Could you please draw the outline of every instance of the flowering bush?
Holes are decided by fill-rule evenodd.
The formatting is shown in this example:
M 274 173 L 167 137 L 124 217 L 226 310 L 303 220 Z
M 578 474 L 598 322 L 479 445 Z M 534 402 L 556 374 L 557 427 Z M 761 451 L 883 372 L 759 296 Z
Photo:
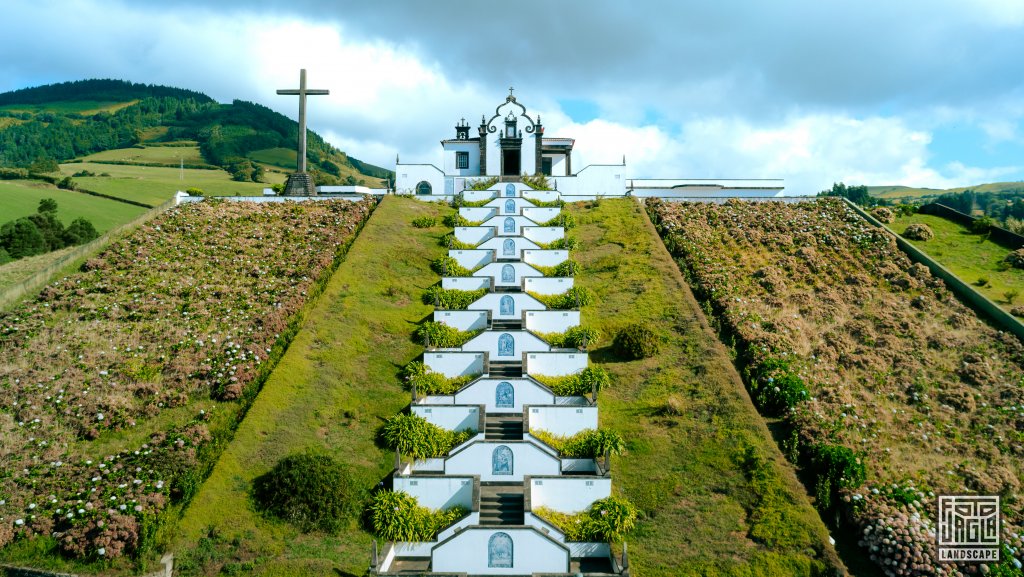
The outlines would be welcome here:
M 993 329 L 955 299 L 942 282 L 922 266 L 912 264 L 890 236 L 873 227 L 840 202 L 824 199 L 800 203 L 748 203 L 733 200 L 721 205 L 648 201 L 648 212 L 722 338 L 735 349 L 753 399 L 766 414 L 783 416 L 792 436 L 783 444 L 789 457 L 800 462 L 821 511 L 839 510 L 863 533 L 871 554 L 891 575 L 919 574 L 913 566 L 932 565 L 933 536 L 928 536 L 934 500 L 907 512 L 903 497 L 884 490 L 864 491 L 864 483 L 885 488 L 912 478 L 933 493 L 1002 494 L 1006 531 L 1017 540 L 1024 517 L 1020 491 L 1024 465 L 1024 347 L 1016 338 Z M 877 531 L 901 531 L 897 540 Z
M 170 500 L 187 500 L 194 493 L 217 453 L 210 447 L 211 431 L 211 413 L 196 406 L 204 401 L 250 399 L 293 328 L 293 319 L 325 271 L 331 269 L 374 206 L 372 202 L 241 203 L 207 201 L 182 205 L 143 225 L 83 265 L 81 270 L 46 286 L 37 297 L 0 314 L 0 447 L 5 460 L 0 480 L 0 547 L 12 539 L 57 533 L 64 550 L 73 556 L 111 558 L 149 547 L 158 518 Z M 113 430 L 157 428 L 149 423 L 167 409 L 191 405 L 196 419 L 183 423 L 180 410 L 163 419 L 171 428 L 151 433 L 145 445 L 128 447 Z M 90 440 L 99 438 L 107 449 L 96 449 Z M 215 421 L 226 428 L 231 416 Z

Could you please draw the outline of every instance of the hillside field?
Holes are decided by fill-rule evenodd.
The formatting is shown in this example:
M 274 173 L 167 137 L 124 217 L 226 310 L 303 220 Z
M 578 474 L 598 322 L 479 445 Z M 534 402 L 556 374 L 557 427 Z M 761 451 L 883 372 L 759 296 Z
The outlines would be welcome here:
M 920 201 L 930 197 L 935 197 L 949 193 L 957 193 L 969 190 L 977 192 L 989 192 L 996 193 L 1003 192 L 1024 187 L 1024 182 L 999 182 L 997 183 L 988 183 L 971 186 L 946 189 L 919 188 L 903 186 L 868 186 L 868 191 L 871 196 L 888 200 Z
M 269 183 L 235 182 L 224 170 L 184 169 L 183 180 L 179 168 L 104 164 L 85 162 L 61 164 L 61 173 L 66 176 L 85 170 L 98 174 L 108 173 L 110 177 L 74 177 L 80 187 L 116 197 L 128 199 L 154 206 L 161 204 L 172 197 L 176 191 L 194 187 L 199 188 L 210 194 L 225 196 L 248 195 L 261 195 L 263 188 L 269 187 Z M 267 178 L 272 182 L 284 182 L 284 176 L 267 172 Z
M 57 216 L 66 227 L 74 218 L 83 217 L 91 221 L 101 234 L 133 219 L 144 212 L 145 208 L 105 198 L 93 196 L 78 192 L 60 189 L 37 181 L 0 181 L 0 224 L 24 216 L 36 213 L 40 199 L 53 198 L 58 204 Z
M 79 159 L 86 163 L 108 161 L 140 163 L 156 163 L 177 164 L 183 160 L 185 164 L 214 166 L 208 164 L 202 157 L 198 145 L 192 141 L 191 146 L 150 146 L 115 149 L 100 152 L 83 157 Z
M 1024 270 L 1000 265 L 1011 251 L 1007 248 L 988 239 L 987 235 L 972 234 L 968 228 L 950 220 L 938 216 L 922 214 L 897 217 L 889 227 L 901 236 L 908 225 L 918 223 L 928 225 L 935 234 L 935 238 L 925 241 L 906 239 L 912 244 L 923 251 L 1002 308 L 1008 311 L 1024 302 Z M 1004 294 L 1008 291 L 1016 291 L 1020 294 L 1011 303 Z M 980 281 L 987 280 L 987 284 Z
M 14 113 L 25 112 L 36 114 L 44 112 L 49 112 L 61 114 L 73 113 L 85 115 L 92 115 L 102 112 L 113 113 L 136 103 L 139 101 L 118 102 L 87 100 L 75 100 L 73 101 L 57 101 L 40 104 L 11 104 L 0 106 L 0 110 Z

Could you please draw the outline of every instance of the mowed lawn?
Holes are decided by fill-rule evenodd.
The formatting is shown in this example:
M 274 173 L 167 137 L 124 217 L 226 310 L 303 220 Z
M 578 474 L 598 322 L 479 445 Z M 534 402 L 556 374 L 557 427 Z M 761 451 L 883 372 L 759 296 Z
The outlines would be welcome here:
M 1009 310 L 1024 302 L 1024 270 L 1005 266 L 1000 264 L 1011 251 L 1006 247 L 987 239 L 986 235 L 972 234 L 968 228 L 950 220 L 938 216 L 922 214 L 914 214 L 898 218 L 889 226 L 892 230 L 901 235 L 909 224 L 919 223 L 927 225 L 935 234 L 934 238 L 927 241 L 907 240 L 941 264 L 1002 308 Z M 1010 301 L 1005 294 L 1009 291 L 1016 291 L 1020 294 Z M 981 280 L 988 281 L 982 286 Z
M 82 162 L 111 161 L 141 163 L 158 163 L 177 164 L 183 161 L 185 164 L 202 165 L 208 165 L 201 155 L 198 145 L 191 146 L 148 146 L 141 148 L 128 148 L 107 150 L 83 157 Z
M 82 188 L 155 206 L 173 197 L 176 191 L 195 187 L 214 195 L 225 196 L 244 195 L 261 195 L 264 188 L 269 187 L 268 183 L 234 182 L 228 173 L 222 170 L 186 169 L 181 172 L 178 168 L 129 165 L 118 165 L 84 162 L 80 163 L 61 164 L 61 173 L 67 176 L 85 170 L 98 174 L 106 173 L 111 176 L 79 177 L 73 178 Z M 284 176 L 267 172 L 267 179 L 272 182 L 284 182 Z
M 355 518 L 341 534 L 302 533 L 289 524 L 265 518 L 254 511 L 248 494 L 253 479 L 271 469 L 283 456 L 312 447 L 323 448 L 344 463 L 360 485 L 368 491 L 391 472 L 393 455 L 375 445 L 376 431 L 384 418 L 394 415 L 411 402 L 396 376 L 399 368 L 419 357 L 423 349 L 410 339 L 415 326 L 433 310 L 420 302 L 422 291 L 439 280 L 428 263 L 445 252 L 438 242 L 444 228 L 418 229 L 411 227 L 413 217 L 438 216 L 448 210 L 435 204 L 388 196 L 372 215 L 248 413 L 227 449 L 178 524 L 167 529 L 176 557 L 176 574 L 191 575 L 241 572 L 258 575 L 362 575 L 368 564 L 372 536 L 360 528 Z
M 620 431 L 628 445 L 624 455 L 612 460 L 613 487 L 636 504 L 643 513 L 628 547 L 634 572 L 639 575 L 813 575 L 829 565 L 842 569 L 825 527 L 753 405 L 727 353 L 708 325 L 698 304 L 640 205 L 630 198 L 566 205 L 580 225 L 568 235 L 577 237 L 581 245 L 575 256 L 582 268 L 575 283 L 595 291 L 595 303 L 582 309 L 583 324 L 598 328 L 604 336 L 599 346 L 591 351 L 591 359 L 612 373 L 612 387 L 599 395 L 600 425 Z M 616 331 L 634 322 L 650 328 L 663 338 L 660 353 L 649 359 L 623 362 L 609 346 Z
M 35 181 L 0 181 L 0 224 L 21 217 L 36 213 L 41 199 L 51 198 L 58 203 L 57 217 L 66 225 L 76 218 L 83 217 L 91 221 L 98 231 L 102 233 L 130 221 L 144 212 L 145 208 L 109 199 L 61 189 Z

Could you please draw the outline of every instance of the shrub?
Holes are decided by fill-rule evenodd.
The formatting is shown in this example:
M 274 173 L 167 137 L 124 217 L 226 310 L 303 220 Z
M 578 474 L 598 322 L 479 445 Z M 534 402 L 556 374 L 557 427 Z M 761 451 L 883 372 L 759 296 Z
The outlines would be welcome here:
M 313 450 L 284 457 L 271 471 L 254 479 L 252 489 L 252 497 L 257 509 L 294 524 L 306 531 L 319 529 L 328 532 L 337 532 L 359 510 L 362 496 L 357 484 L 353 482 L 344 466 L 328 455 Z
M 576 218 L 571 214 L 563 212 L 556 217 L 540 225 L 544 227 L 562 227 L 567 231 L 576 227 Z
M 208 195 L 206 192 L 199 188 L 194 187 L 190 187 L 185 190 L 186 194 L 190 196 L 200 196 L 204 197 Z
M 788 361 L 776 358 L 768 358 L 758 363 L 754 364 L 748 369 L 751 391 L 755 402 L 762 412 L 770 416 L 783 416 L 798 403 L 808 399 L 808 390 L 803 380 L 792 368 Z
M 416 387 L 417 394 L 432 395 L 451 395 L 473 380 L 475 376 L 466 376 L 450 378 L 446 377 L 442 374 L 430 371 L 421 361 L 414 361 L 405 366 L 399 374 L 408 391 Z
M 440 348 L 452 348 L 461 346 L 479 333 L 479 331 L 462 331 L 456 328 L 440 322 L 426 321 L 418 327 L 415 334 L 419 343 L 422 344 Z
M 454 233 L 448 233 L 440 238 L 439 242 L 440 246 L 453 250 L 467 250 L 476 248 L 476 245 L 459 241 L 455 236 Z
M 417 500 L 407 493 L 399 491 L 381 491 L 374 496 L 369 509 L 371 523 L 377 536 L 389 541 L 402 542 L 420 542 L 433 540 L 438 532 L 468 514 L 468 509 L 458 506 L 442 511 L 434 511 L 419 505 Z
M 579 348 L 596 346 L 600 340 L 601 334 L 599 330 L 595 328 L 577 326 L 569 329 L 563 333 L 543 333 L 539 335 L 552 346 L 562 348 Z
M 613 349 L 620 357 L 633 360 L 653 357 L 660 351 L 660 339 L 658 335 L 645 325 L 637 323 L 629 325 L 618 331 L 613 341 Z
M 1010 289 L 1003 292 L 1004 298 L 1008 304 L 1012 304 L 1017 296 L 1019 296 L 1019 290 L 1015 289 Z
M 881 222 L 888 224 L 893 222 L 894 218 L 892 211 L 887 208 L 879 206 L 881 207 L 877 207 L 871 211 L 871 215 Z
M 979 287 L 983 287 L 989 284 L 989 282 L 990 282 L 988 278 L 984 276 L 982 276 L 977 279 L 974 284 Z
M 472 275 L 472 271 L 460 265 L 455 258 L 448 256 L 442 256 L 431 262 L 431 267 L 434 272 L 442 276 L 457 277 L 466 277 Z
M 573 251 L 579 249 L 579 241 L 574 237 L 569 237 L 567 236 L 546 244 L 540 244 L 542 249 L 555 250 L 568 250 Z
M 539 174 L 531 176 L 523 174 L 521 178 L 522 182 L 534 190 L 551 190 L 551 186 L 545 174 Z
M 558 512 L 546 507 L 535 507 L 532 512 L 552 523 L 565 534 L 567 542 L 620 542 L 635 526 L 639 509 L 625 498 L 611 496 L 594 502 L 586 511 L 575 514 L 569 514 Z
M 594 292 L 587 288 L 574 286 L 563 293 L 559 295 L 544 295 L 533 293 L 528 293 L 539 301 L 549 308 L 561 310 L 575 310 L 593 304 L 594 300 Z
M 908 239 L 915 240 L 926 241 L 934 238 L 934 233 L 927 225 L 918 223 L 908 225 L 904 231 L 903 236 Z
M 486 289 L 480 289 L 473 291 L 464 291 L 456 289 L 444 289 L 440 284 L 432 286 L 425 290 L 422 299 L 423 304 L 434 305 L 436 308 L 444 310 L 464 310 L 471 304 L 485 295 L 487 291 Z
M 480 223 L 472 222 L 462 216 L 457 212 L 443 216 L 442 223 L 445 227 L 453 228 L 458 227 L 473 226 Z
M 549 388 L 558 396 L 585 396 L 595 390 L 599 391 L 610 386 L 611 382 L 610 376 L 603 367 L 588 367 L 576 374 L 555 377 L 540 375 L 531 375 L 537 380 Z
M 840 490 L 846 488 L 856 488 L 866 480 L 866 469 L 858 455 L 851 449 L 845 446 L 820 443 L 809 446 L 805 455 L 806 462 L 805 471 L 812 476 L 817 507 L 823 512 L 831 510 Z
M 983 216 L 974 220 L 971 224 L 971 229 L 974 234 L 986 234 L 992 227 L 996 226 L 996 222 L 990 216 Z
M 530 265 L 542 273 L 546 277 L 574 277 L 580 270 L 578 263 L 568 258 L 567 260 L 552 267 L 533 264 Z
M 487 190 L 499 181 L 498 177 L 490 177 L 488 178 L 478 179 L 471 182 L 467 180 L 467 188 L 474 191 Z
M 417 459 L 437 457 L 445 455 L 453 448 L 464 442 L 474 435 L 474 431 L 470 429 L 459 431 L 452 431 L 441 428 L 429 422 L 422 417 L 411 413 L 401 413 L 386 420 L 379 430 L 378 435 L 380 439 L 388 448 L 399 451 L 404 455 Z
M 411 223 L 413 227 L 418 228 L 430 228 L 435 226 L 437 222 L 436 218 L 427 216 L 419 217 L 413 219 Z
M 1009 264 L 1015 268 L 1024 268 L 1024 248 L 1020 248 L 1010 253 L 1004 258 L 1004 262 Z
M 616 431 L 605 429 L 585 429 L 569 437 L 559 436 L 544 430 L 531 429 L 530 434 L 544 442 L 559 452 L 561 456 L 568 458 L 594 458 L 603 456 L 606 451 L 613 454 L 620 455 L 625 448 L 625 443 L 621 435 Z

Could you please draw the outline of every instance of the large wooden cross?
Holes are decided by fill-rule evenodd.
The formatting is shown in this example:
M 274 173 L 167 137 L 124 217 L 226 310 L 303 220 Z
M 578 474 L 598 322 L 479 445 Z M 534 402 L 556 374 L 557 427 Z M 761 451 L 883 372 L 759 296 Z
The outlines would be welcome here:
M 297 89 L 280 89 L 276 91 L 278 95 L 299 95 L 298 139 L 297 162 L 297 173 L 306 173 L 306 95 L 325 95 L 329 94 L 329 90 L 306 89 L 306 70 L 301 68 L 300 75 L 300 87 Z

